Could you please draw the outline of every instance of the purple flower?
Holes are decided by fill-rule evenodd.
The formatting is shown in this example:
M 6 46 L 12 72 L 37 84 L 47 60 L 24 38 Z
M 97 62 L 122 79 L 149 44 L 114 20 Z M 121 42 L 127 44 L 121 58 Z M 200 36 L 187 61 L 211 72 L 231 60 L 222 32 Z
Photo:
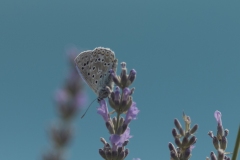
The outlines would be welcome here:
M 69 94 L 64 90 L 58 90 L 56 93 L 54 98 L 58 105 L 59 104 L 63 104 L 67 102 L 68 100 Z
M 113 150 L 116 150 L 118 146 L 119 147 L 123 147 L 122 146 L 124 142 L 129 140 L 132 136 L 130 134 L 130 128 L 128 127 L 124 133 L 122 135 L 112 134 L 109 139 L 111 142 Z
M 191 152 L 195 147 L 194 145 L 193 145 L 191 145 L 189 149 L 190 149 Z
M 100 105 L 98 109 L 97 108 L 97 113 L 101 115 L 106 122 L 108 122 L 109 118 L 109 114 L 107 105 L 105 100 L 104 99 L 100 101 Z
M 75 98 L 75 100 L 77 107 L 82 108 L 84 107 L 87 101 L 87 98 L 86 94 L 82 93 L 83 92 L 78 92 Z
M 132 119 L 136 119 L 136 117 L 139 112 L 138 107 L 137 109 L 136 104 L 137 103 L 133 102 L 130 108 L 127 113 L 125 118 L 125 122 L 124 123 L 128 125 Z
M 221 113 L 220 111 L 216 110 L 214 113 L 214 115 L 219 126 L 222 126 Z
M 122 96 L 123 100 L 123 101 L 127 101 L 131 93 L 131 90 L 128 88 L 124 88 L 123 91 L 123 98 Z

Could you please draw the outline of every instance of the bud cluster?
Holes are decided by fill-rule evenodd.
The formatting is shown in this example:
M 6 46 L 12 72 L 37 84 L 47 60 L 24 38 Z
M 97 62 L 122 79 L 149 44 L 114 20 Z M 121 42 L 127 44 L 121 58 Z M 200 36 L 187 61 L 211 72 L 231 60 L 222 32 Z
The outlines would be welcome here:
M 101 141 L 104 145 L 105 146 L 101 149 L 99 149 L 99 153 L 102 157 L 103 158 L 107 160 L 122 160 L 128 155 L 129 151 L 128 149 L 125 149 L 126 144 L 127 146 L 128 141 L 126 141 L 122 144 L 123 145 L 114 150 L 113 149 L 109 143 L 108 144 L 104 138 L 101 138 Z
M 197 131 L 198 127 L 198 126 L 196 123 L 192 128 L 190 127 L 191 121 L 191 120 L 189 116 L 186 116 L 183 112 L 183 117 L 185 124 L 185 129 L 183 129 L 178 119 L 174 119 L 174 124 L 176 128 L 173 128 L 172 130 L 172 134 L 175 140 L 175 143 L 177 147 L 176 149 L 172 143 L 169 143 L 170 156 L 172 160 L 186 160 L 190 159 L 192 150 L 194 147 L 193 145 L 195 144 L 197 139 L 193 134 Z
M 212 139 L 213 145 L 217 151 L 218 152 L 217 157 L 214 152 L 211 152 L 210 155 L 211 160 L 230 160 L 230 158 L 226 156 L 228 154 L 225 151 L 227 147 L 227 135 L 229 134 L 229 130 L 227 129 L 224 130 L 222 123 L 221 116 L 221 112 L 219 111 L 215 111 L 214 115 L 217 122 L 217 132 L 216 137 L 213 133 L 213 131 L 209 131 L 208 134 Z M 208 156 L 207 159 L 209 159 Z
M 133 68 L 130 72 L 128 76 L 127 72 L 126 63 L 122 62 L 121 64 L 122 68 L 120 76 L 116 75 L 115 71 L 111 70 L 109 72 L 111 77 L 116 85 L 115 91 L 109 90 L 108 102 L 113 111 L 112 113 L 108 113 L 108 108 L 105 100 L 100 100 L 100 107 L 98 108 L 98 112 L 103 118 L 105 122 L 106 127 L 111 135 L 109 139 L 111 143 L 111 145 L 103 138 L 101 138 L 101 142 L 104 144 L 104 148 L 99 149 L 99 153 L 103 159 L 108 160 L 124 160 L 130 151 L 124 147 L 128 144 L 130 137 L 131 139 L 129 125 L 131 120 L 135 119 L 139 111 L 134 101 L 132 96 L 135 88 L 129 89 L 128 87 L 132 84 L 136 77 L 136 72 Z M 116 113 L 115 117 L 111 118 L 111 114 Z M 123 114 L 126 114 L 125 117 L 120 116 Z

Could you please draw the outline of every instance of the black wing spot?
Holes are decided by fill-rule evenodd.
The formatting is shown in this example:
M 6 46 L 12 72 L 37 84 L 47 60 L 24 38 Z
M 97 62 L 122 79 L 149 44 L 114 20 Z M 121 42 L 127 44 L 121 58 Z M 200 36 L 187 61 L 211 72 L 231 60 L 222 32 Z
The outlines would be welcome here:
M 98 58 L 98 61 L 100 61 L 100 58 Z
M 110 65 L 110 63 L 107 64 Z
M 95 59 L 95 62 L 97 62 L 97 59 Z
M 94 78 L 95 76 L 93 73 L 92 77 Z
M 104 61 L 104 59 L 101 60 Z
M 108 65 L 106 63 L 103 65 Z
M 86 66 L 86 63 L 84 63 L 84 66 Z
M 89 61 L 87 61 L 87 66 L 89 63 Z
M 95 81 L 96 85 L 98 81 Z
M 95 66 L 94 65 L 93 70 L 95 70 Z
M 100 78 L 102 78 L 102 75 L 100 75 Z
M 90 73 L 87 74 L 90 75 Z
M 82 71 L 84 68 L 85 67 L 82 67 Z

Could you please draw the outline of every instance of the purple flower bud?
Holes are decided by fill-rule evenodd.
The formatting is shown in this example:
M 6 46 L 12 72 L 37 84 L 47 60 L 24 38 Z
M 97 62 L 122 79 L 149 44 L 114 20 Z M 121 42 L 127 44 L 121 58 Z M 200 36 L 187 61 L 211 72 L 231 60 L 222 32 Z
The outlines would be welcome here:
M 128 101 L 129 96 L 131 92 L 132 91 L 128 88 L 124 88 L 123 91 L 123 98 L 122 96 L 123 101 Z
M 193 128 L 191 128 L 190 133 L 193 134 L 197 131 L 198 127 L 197 123 L 196 125 L 193 126 Z
M 136 119 L 136 117 L 139 112 L 138 107 L 137 109 L 136 104 L 134 101 L 131 106 L 127 112 L 125 119 L 125 122 L 124 123 L 128 125 L 131 121 L 131 120 Z
M 227 147 L 227 138 L 224 136 L 223 136 L 220 144 L 220 148 L 223 150 L 225 150 Z
M 183 155 L 183 159 L 187 159 L 185 160 L 189 159 L 189 158 L 191 154 L 192 149 L 190 147 L 186 149 Z
M 170 151 L 172 151 L 176 152 L 176 150 L 174 146 L 170 141 L 168 145 Z
M 115 130 L 114 132 L 114 127 L 108 120 L 106 123 L 107 130 L 108 129 L 110 134 L 114 134 Z
M 220 110 L 219 112 L 218 110 L 214 112 L 214 116 L 219 126 L 222 126 L 222 122 L 221 117 L 222 116 Z
M 99 149 L 99 154 L 103 157 L 101 158 L 106 159 L 106 155 L 104 151 L 102 150 L 104 149 Z
M 210 154 L 211 160 L 217 160 L 217 158 L 215 154 L 213 153 L 215 152 L 211 152 Z
M 121 64 L 122 69 L 126 68 L 126 64 L 127 63 L 123 62 Z
M 128 79 L 132 84 L 134 80 L 135 80 L 136 76 L 136 70 L 132 69 L 132 71 L 131 69 L 128 77 Z
M 218 140 L 216 136 L 214 136 L 213 139 L 213 144 L 216 150 L 220 149 L 219 148 L 219 145 Z
M 181 140 L 180 142 L 179 138 L 175 138 L 175 144 L 179 147 L 181 148 L 182 147 Z
M 97 110 L 97 113 L 101 115 L 105 121 L 106 122 L 110 120 L 108 109 L 107 105 L 104 99 L 100 101 L 100 105 Z
M 189 143 L 190 146 L 193 146 L 194 143 L 195 145 L 197 138 L 194 136 L 190 138 Z
M 172 129 L 172 134 L 174 138 L 177 138 L 178 134 L 175 128 Z
M 224 135 L 226 138 L 229 133 L 229 130 L 227 129 L 225 129 L 224 131 Z
M 212 139 L 214 136 L 212 131 L 209 131 L 208 134 Z
M 175 152 L 171 151 L 170 153 L 171 159 L 176 160 L 178 160 L 177 154 Z
M 125 157 L 123 158 L 127 157 L 128 153 L 129 155 L 129 150 L 127 149 L 125 149 Z
M 177 129 L 180 130 L 182 127 L 179 121 L 177 120 L 179 119 L 174 119 L 174 123 Z
M 112 77 L 114 83 L 118 86 L 120 86 L 120 80 L 118 76 L 116 75 L 115 71 L 111 69 L 109 72 Z
M 121 63 L 122 69 L 120 76 L 121 80 L 121 84 L 124 85 L 121 87 L 126 87 L 127 81 L 127 72 L 126 63 L 124 62 Z
M 102 137 L 101 136 L 100 141 L 105 145 L 107 143 L 105 139 Z
M 114 93 L 114 101 L 115 105 L 119 105 L 120 103 L 121 97 L 120 92 L 120 88 L 117 86 Z

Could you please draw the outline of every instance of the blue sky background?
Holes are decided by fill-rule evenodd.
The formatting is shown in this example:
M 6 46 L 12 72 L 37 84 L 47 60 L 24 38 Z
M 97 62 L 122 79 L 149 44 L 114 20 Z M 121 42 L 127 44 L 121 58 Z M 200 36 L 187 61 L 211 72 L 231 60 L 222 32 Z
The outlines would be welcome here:
M 55 90 L 61 86 L 67 74 L 68 66 L 65 53 L 65 49 L 70 45 L 76 45 L 80 50 L 93 49 L 99 46 L 112 48 L 120 62 L 125 61 L 129 69 L 133 68 L 137 70 L 137 78 L 133 85 L 136 89 L 133 97 L 136 102 L 140 112 L 137 120 L 132 122 L 130 126 L 133 137 L 128 145 L 130 151 L 127 160 L 138 157 L 143 160 L 156 159 L 169 159 L 168 142 L 174 142 L 171 132 L 173 126 L 173 119 L 177 118 L 182 121 L 182 111 L 191 116 L 193 124 L 199 124 L 199 129 L 196 135 L 198 139 L 191 158 L 196 160 L 205 159 L 214 149 L 211 140 L 207 134 L 210 129 L 216 133 L 216 122 L 213 116 L 214 110 L 221 110 L 223 117 L 223 126 L 231 130 L 228 139 L 229 143 L 227 151 L 232 151 L 235 141 L 240 120 L 239 116 L 240 110 L 240 18 L 239 1 L 168 1 L 154 0 L 150 1 L 136 0 L 129 1 L 75 0 L 50 0 L 0 0 L 0 7 L 0 119 L 0 160 L 13 160 L 17 159 L 28 160 L 40 160 L 41 154 L 50 147 L 46 132 L 49 125 L 55 120 L 56 114 L 52 98 Z M 94 103 L 83 121 L 78 117 L 75 122 L 75 138 L 68 151 L 71 160 L 88 159 L 101 159 L 97 150 L 103 146 L 99 140 L 100 136 L 108 140 L 109 136 L 102 119 L 96 112 L 97 103 Z M 97 96 L 87 87 L 85 89 L 91 101 Z

